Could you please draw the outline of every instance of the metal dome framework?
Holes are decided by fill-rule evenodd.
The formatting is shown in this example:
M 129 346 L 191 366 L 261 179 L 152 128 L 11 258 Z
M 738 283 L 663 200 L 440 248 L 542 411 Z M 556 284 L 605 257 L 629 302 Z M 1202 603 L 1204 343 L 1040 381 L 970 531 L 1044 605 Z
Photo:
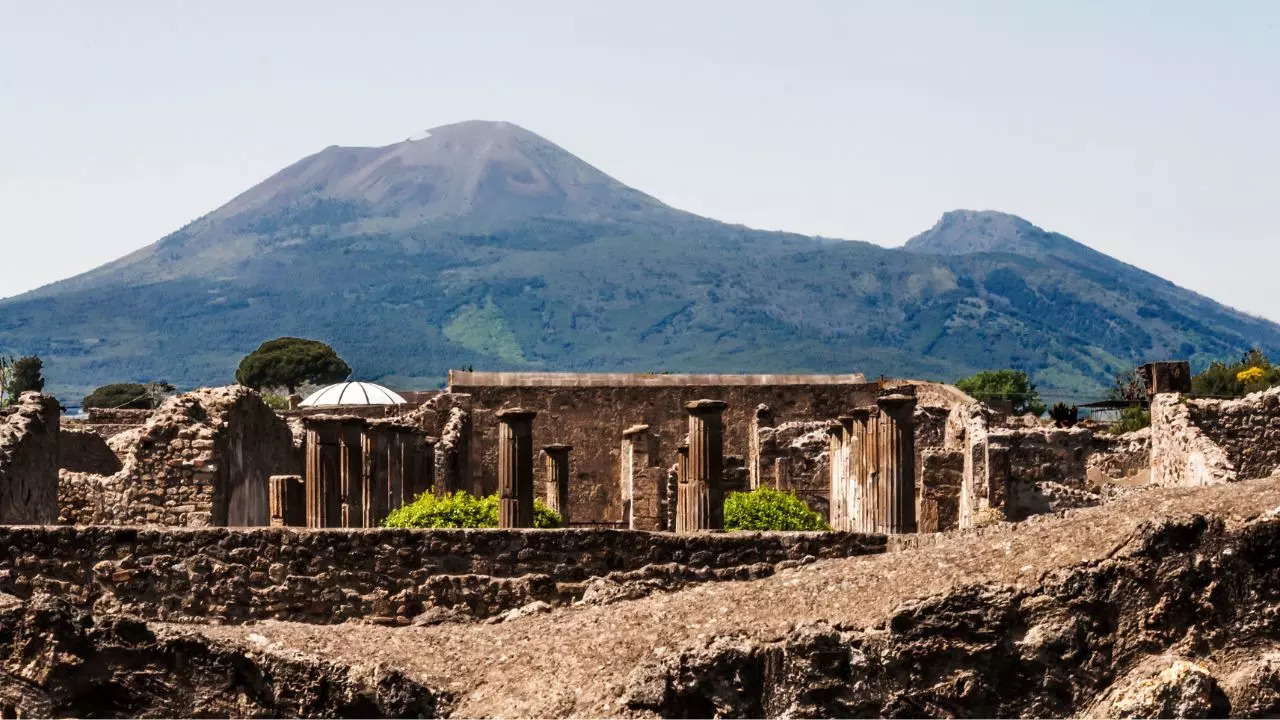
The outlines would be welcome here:
M 367 406 L 375 405 L 401 405 L 407 402 L 403 397 L 387 388 L 373 383 L 357 382 L 344 382 L 327 386 L 313 393 L 300 403 L 301 407 Z

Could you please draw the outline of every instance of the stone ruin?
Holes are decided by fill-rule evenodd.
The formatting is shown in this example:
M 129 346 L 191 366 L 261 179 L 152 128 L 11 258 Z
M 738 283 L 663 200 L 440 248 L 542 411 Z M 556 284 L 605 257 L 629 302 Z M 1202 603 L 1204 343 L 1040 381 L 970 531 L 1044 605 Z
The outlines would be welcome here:
M 1151 430 L 1116 438 L 1004 416 L 944 386 L 896 381 L 789 387 L 812 397 L 779 402 L 770 385 L 474 386 L 429 398 L 413 412 L 392 418 L 313 414 L 282 419 L 245 388 L 215 388 L 182 395 L 108 438 L 75 422 L 61 428 L 53 399 L 31 394 L 0 418 L 0 524 L 75 525 L 0 529 L 0 714 L 525 715 L 1175 715 L 1266 714 L 1280 711 L 1280 665 L 1243 662 L 1280 637 L 1265 621 L 1279 587 L 1273 557 L 1280 489 L 1261 478 L 1279 470 L 1280 390 L 1223 402 L 1187 397 L 1179 369 L 1156 368 Z M 499 493 L 501 530 L 372 530 L 391 510 L 423 491 L 488 490 Z M 837 527 L 830 533 L 718 533 L 728 492 L 762 486 L 793 490 Z M 529 530 L 535 496 L 565 514 L 575 527 L 553 531 Z M 112 710 L 72 678 L 112 685 Z M 1111 496 L 1109 486 L 1150 477 L 1152 490 Z M 229 667 L 266 674 L 247 685 Z M 36 650 L 56 660 L 33 664 Z M 180 647 L 190 661 L 169 662 Z
M 52 397 L 29 392 L 22 394 L 15 405 L 0 412 L 0 524 L 49 524 L 56 521 L 58 514 L 58 471 L 60 407 Z

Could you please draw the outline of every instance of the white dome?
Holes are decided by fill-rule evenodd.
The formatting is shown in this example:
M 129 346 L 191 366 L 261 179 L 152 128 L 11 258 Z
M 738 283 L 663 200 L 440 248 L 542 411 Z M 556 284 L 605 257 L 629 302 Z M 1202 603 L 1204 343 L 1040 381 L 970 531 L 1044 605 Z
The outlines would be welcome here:
M 376 384 L 360 382 L 345 382 L 328 386 L 317 391 L 301 402 L 301 406 L 313 407 L 326 406 L 393 405 L 405 404 L 406 400 L 395 392 Z

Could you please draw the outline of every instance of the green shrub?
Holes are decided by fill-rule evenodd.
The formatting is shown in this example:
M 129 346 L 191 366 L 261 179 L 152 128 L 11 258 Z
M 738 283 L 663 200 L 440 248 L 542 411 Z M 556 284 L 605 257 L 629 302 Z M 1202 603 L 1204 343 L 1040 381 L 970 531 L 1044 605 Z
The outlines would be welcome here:
M 1046 408 L 1040 397 L 1036 386 L 1030 382 L 1026 372 L 1009 369 L 992 371 L 981 371 L 972 376 L 956 381 L 955 386 L 962 391 L 985 403 L 992 403 L 999 400 L 1010 401 L 1014 415 L 1032 414 L 1038 417 L 1044 414 Z
M 272 409 L 278 411 L 286 411 L 290 409 L 288 398 L 282 395 L 274 393 L 263 393 L 261 396 L 265 404 Z
M 117 383 L 101 386 L 82 399 L 82 407 L 86 410 L 90 408 L 119 409 L 151 409 L 157 406 L 150 390 L 146 385 L 138 383 Z
M 477 497 L 463 491 L 458 491 L 451 495 L 438 495 L 428 492 L 420 496 L 414 501 L 391 512 L 383 523 L 385 527 L 412 528 L 494 528 L 498 526 L 499 499 L 497 494 L 481 497 Z M 563 526 L 563 519 L 560 514 L 552 510 L 540 499 L 534 498 L 534 522 L 536 528 L 558 528 Z
M 831 529 L 818 513 L 812 510 L 793 493 L 761 487 L 750 492 L 729 494 L 724 503 L 724 525 L 726 530 L 783 531 L 825 531 Z
M 1135 405 L 1124 409 L 1119 420 L 1108 427 L 1109 432 L 1117 435 L 1135 431 L 1150 426 L 1151 422 L 1150 413 L 1139 406 Z

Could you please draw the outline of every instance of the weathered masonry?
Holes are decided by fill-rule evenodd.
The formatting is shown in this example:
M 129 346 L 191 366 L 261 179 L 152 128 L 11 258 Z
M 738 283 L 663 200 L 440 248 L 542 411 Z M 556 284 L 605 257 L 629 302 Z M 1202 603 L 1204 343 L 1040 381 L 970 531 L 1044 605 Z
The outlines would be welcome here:
M 721 422 L 728 489 L 748 489 L 756 407 L 766 403 L 780 419 L 833 418 L 856 406 L 874 403 L 881 384 L 868 382 L 860 375 L 678 375 L 545 373 L 494 373 L 450 371 L 449 391 L 431 400 L 413 415 L 426 433 L 440 437 L 441 474 L 460 482 L 469 477 L 468 491 L 488 495 L 498 491 L 498 423 L 495 416 L 501 409 L 519 407 L 537 412 L 531 431 L 539 443 L 571 445 L 574 449 L 568 488 L 574 525 L 602 525 L 648 529 L 665 527 L 658 508 L 669 507 L 662 468 L 671 468 L 690 428 L 686 403 L 709 398 L 726 403 Z M 632 442 L 628 459 L 622 432 L 637 426 L 647 426 L 643 444 Z M 648 475 L 638 485 L 627 481 L 638 472 L 623 472 L 629 461 L 634 469 L 637 458 L 643 464 L 638 475 Z M 535 486 L 545 492 L 549 476 L 544 468 L 536 469 Z

